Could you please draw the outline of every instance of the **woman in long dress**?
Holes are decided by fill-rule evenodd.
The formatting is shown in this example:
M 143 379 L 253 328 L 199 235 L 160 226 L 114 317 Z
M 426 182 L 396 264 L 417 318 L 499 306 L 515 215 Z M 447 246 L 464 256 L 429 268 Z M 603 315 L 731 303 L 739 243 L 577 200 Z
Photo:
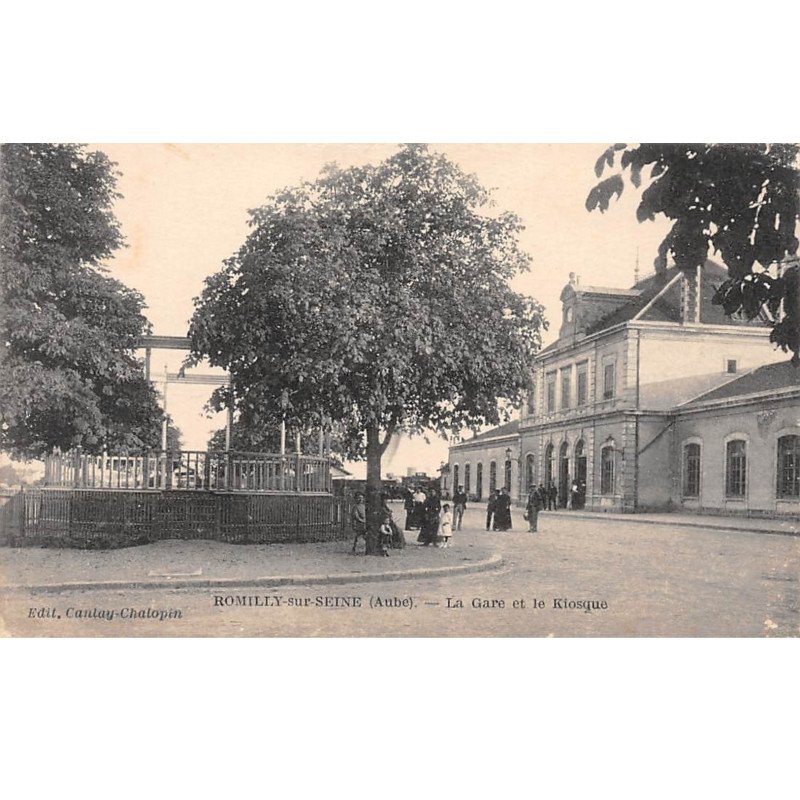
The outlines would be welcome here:
M 413 497 L 413 492 L 409 489 L 406 494 L 404 502 L 405 518 L 405 530 L 408 531 L 415 529 L 414 522 L 414 507 L 415 505 Z
M 424 506 L 424 518 L 420 534 L 419 541 L 425 545 L 431 545 L 435 544 L 437 540 L 439 527 L 441 506 L 440 502 L 435 490 L 431 489 Z
M 506 488 L 503 488 L 498 496 L 495 513 L 495 522 L 497 530 L 504 531 L 512 529 L 511 506 L 511 502 Z

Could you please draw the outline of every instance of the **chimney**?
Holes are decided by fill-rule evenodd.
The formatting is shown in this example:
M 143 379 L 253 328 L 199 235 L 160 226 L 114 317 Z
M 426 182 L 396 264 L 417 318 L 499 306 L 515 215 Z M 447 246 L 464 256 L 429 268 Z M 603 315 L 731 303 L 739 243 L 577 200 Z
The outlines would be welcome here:
M 698 265 L 695 270 L 694 274 L 684 272 L 681 283 L 681 319 L 682 323 L 700 323 L 700 319 L 702 280 L 702 266 Z

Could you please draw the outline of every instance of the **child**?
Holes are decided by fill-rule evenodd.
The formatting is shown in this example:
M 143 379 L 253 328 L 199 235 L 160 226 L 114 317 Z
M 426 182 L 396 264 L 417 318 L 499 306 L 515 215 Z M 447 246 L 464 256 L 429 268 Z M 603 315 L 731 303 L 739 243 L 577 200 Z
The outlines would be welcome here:
M 389 556 L 389 549 L 392 543 L 393 532 L 391 515 L 385 516 L 379 532 L 379 545 L 382 555 Z
M 444 504 L 442 507 L 442 512 L 440 517 L 440 521 L 438 535 L 439 541 L 438 546 L 448 548 L 450 538 L 452 534 L 452 515 L 449 504 Z

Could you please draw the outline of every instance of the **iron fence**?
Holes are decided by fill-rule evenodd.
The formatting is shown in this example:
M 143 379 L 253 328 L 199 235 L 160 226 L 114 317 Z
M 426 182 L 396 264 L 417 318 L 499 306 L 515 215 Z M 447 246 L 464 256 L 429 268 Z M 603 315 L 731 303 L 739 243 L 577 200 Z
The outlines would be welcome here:
M 207 539 L 235 543 L 316 542 L 342 539 L 349 536 L 347 500 L 324 493 L 279 494 L 275 493 L 212 492 L 197 494 L 179 490 L 170 491 L 98 489 L 57 489 L 36 487 L 24 489 L 0 507 L 0 544 L 98 548 L 121 547 L 168 539 Z

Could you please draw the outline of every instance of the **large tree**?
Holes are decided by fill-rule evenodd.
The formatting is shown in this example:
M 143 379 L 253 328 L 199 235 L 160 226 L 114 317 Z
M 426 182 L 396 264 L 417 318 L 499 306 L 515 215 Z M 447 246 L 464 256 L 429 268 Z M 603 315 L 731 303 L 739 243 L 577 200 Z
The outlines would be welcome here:
M 123 243 L 113 208 L 117 195 L 115 167 L 104 154 L 71 144 L 4 144 L 0 150 L 0 336 L 0 395 L 2 399 L 0 447 L 17 455 L 38 456 L 55 446 L 65 449 L 80 445 L 92 452 L 107 448 L 157 446 L 163 413 L 134 351 L 143 333 L 149 332 L 142 296 L 104 273 L 103 264 Z
M 240 414 L 265 418 L 281 413 L 290 427 L 314 426 L 334 419 L 353 457 L 366 449 L 368 506 L 370 518 L 369 552 L 374 552 L 383 454 L 396 434 L 431 429 L 445 436 L 461 429 L 499 422 L 498 396 L 516 402 L 528 384 L 532 359 L 539 346 L 543 321 L 541 305 L 510 290 L 508 280 L 529 266 L 529 258 L 517 246 L 521 223 L 513 214 L 495 212 L 488 192 L 444 156 L 418 145 L 406 146 L 380 164 L 343 169 L 330 165 L 315 181 L 279 192 L 250 214 L 251 234 L 220 272 L 208 278 L 189 329 L 194 361 L 206 357 L 231 373 L 231 388 L 217 391 L 212 401 L 221 408 L 230 398 Z
M 654 263 L 657 271 L 665 269 L 671 254 L 677 267 L 691 272 L 706 261 L 709 252 L 718 253 L 731 276 L 719 287 L 713 300 L 729 315 L 741 314 L 751 319 L 762 313 L 772 326 L 770 341 L 793 354 L 792 363 L 800 365 L 800 277 L 796 256 L 798 245 L 797 226 L 800 215 L 800 145 L 788 144 L 615 144 L 603 152 L 594 168 L 598 179 L 607 169 L 616 170 L 591 189 L 586 201 L 586 209 L 606 211 L 612 197 L 622 195 L 626 178 L 637 190 L 645 184 L 637 211 L 639 222 L 663 215 L 675 222 L 660 246 Z

